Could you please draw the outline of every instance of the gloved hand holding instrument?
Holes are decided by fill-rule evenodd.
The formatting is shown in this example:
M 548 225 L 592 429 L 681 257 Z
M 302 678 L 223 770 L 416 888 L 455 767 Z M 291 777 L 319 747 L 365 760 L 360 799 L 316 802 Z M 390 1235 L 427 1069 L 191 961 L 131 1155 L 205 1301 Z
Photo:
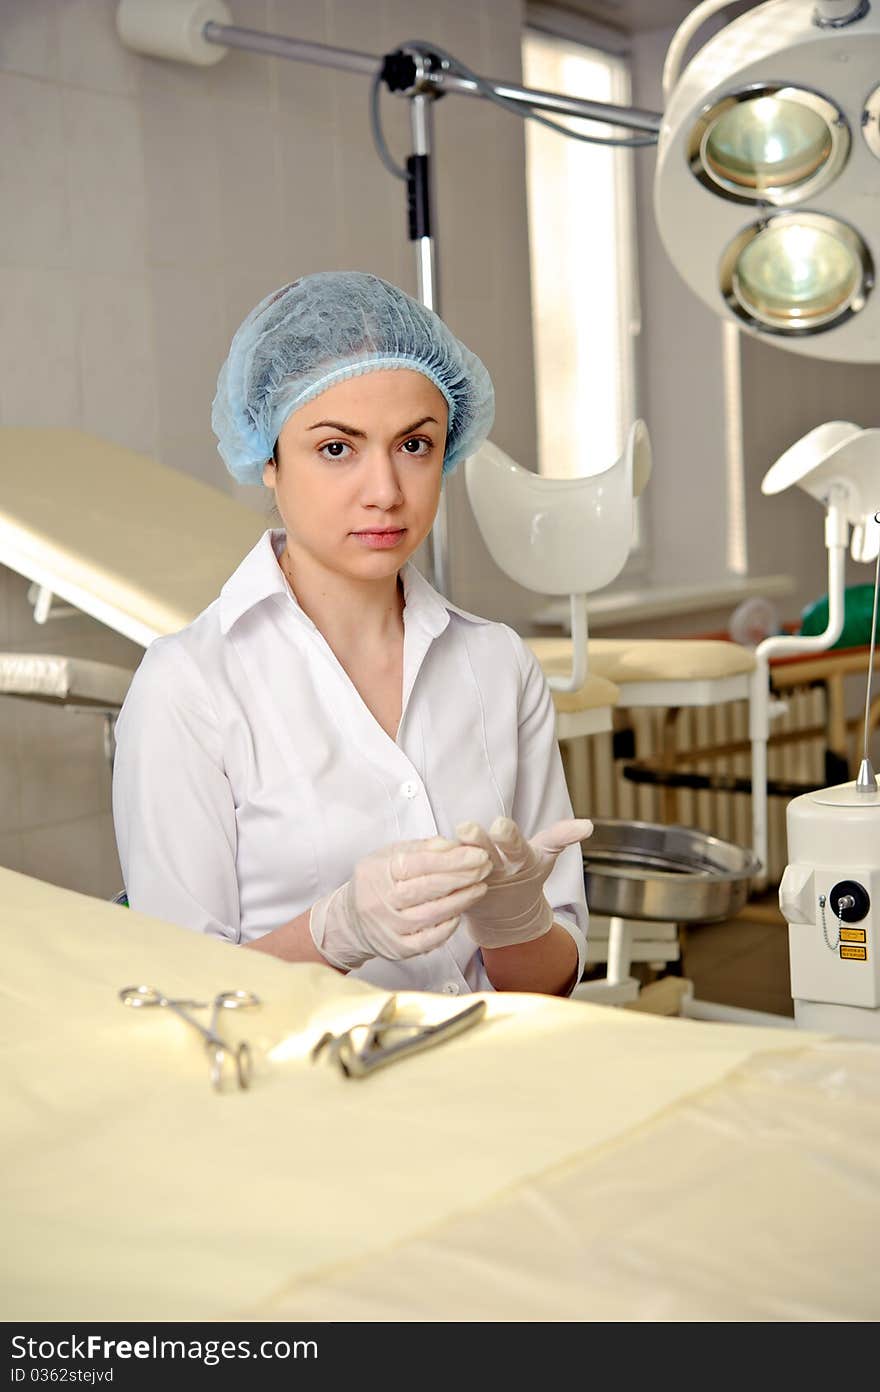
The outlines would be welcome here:
M 422 954 L 442 945 L 456 930 L 462 913 L 474 907 L 486 893 L 485 880 L 493 867 L 487 849 L 439 837 L 395 843 L 359 860 L 349 881 L 316 902 L 311 909 L 309 925 L 314 944 L 332 966 L 352 970 L 375 956 L 396 961 Z
M 464 911 L 464 921 L 470 935 L 479 946 L 487 948 L 505 947 L 534 940 L 549 932 L 553 924 L 553 911 L 543 892 L 543 887 L 555 864 L 557 856 L 568 846 L 585 839 L 592 833 L 593 825 L 588 819 L 564 819 L 526 839 L 514 820 L 504 817 L 495 818 L 487 833 L 477 822 L 463 822 L 455 828 L 460 842 L 484 849 L 491 858 L 493 868 L 485 881 L 486 893 Z

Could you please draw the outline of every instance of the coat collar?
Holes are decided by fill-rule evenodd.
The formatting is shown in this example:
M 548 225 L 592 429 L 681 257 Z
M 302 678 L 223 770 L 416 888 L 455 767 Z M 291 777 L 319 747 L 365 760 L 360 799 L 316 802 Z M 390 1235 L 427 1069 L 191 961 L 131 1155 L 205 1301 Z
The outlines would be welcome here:
M 307 616 L 291 593 L 277 559 L 285 546 L 285 531 L 268 529 L 261 537 L 222 588 L 219 601 L 220 626 L 224 635 L 247 612 L 274 595 L 279 595 L 291 602 L 293 612 L 300 623 L 317 632 L 314 622 Z M 484 623 L 488 621 L 458 608 L 438 593 L 409 560 L 401 569 L 404 593 L 406 625 L 414 622 L 432 636 L 438 636 L 447 626 L 453 613 L 474 623 Z

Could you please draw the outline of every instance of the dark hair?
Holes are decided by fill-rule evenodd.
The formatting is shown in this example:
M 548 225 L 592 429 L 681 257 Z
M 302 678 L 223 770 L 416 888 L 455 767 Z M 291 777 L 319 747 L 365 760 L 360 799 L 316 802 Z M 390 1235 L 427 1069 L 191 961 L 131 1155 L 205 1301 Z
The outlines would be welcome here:
M 277 525 L 283 525 L 283 519 L 274 501 L 269 512 L 270 517 Z M 279 466 L 279 446 L 278 439 L 276 439 L 272 453 L 272 459 L 276 468 L 276 473 Z

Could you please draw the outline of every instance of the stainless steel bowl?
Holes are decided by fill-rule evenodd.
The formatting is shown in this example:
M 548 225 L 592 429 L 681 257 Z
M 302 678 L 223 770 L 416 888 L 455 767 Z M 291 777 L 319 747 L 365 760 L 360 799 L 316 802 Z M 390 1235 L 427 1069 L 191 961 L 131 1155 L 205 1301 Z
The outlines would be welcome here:
M 682 922 L 713 922 L 732 916 L 746 903 L 752 881 L 759 873 L 761 865 L 750 850 L 691 828 L 622 820 L 596 820 L 592 836 L 582 845 L 587 903 L 592 912 L 631 919 Z

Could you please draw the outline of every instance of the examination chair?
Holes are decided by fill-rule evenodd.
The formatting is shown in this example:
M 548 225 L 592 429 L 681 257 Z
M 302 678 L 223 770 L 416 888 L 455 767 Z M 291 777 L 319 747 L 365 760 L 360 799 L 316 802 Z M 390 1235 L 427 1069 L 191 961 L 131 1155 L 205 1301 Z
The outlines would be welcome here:
M 37 622 L 52 610 L 54 596 L 145 648 L 157 637 L 186 627 L 217 596 L 223 584 L 269 524 L 266 516 L 214 487 L 140 453 L 79 430 L 60 428 L 0 427 L 0 563 L 31 580 Z
M 608 585 L 623 568 L 632 545 L 635 502 L 652 471 L 650 443 L 646 426 L 640 419 L 631 426 L 624 452 L 616 462 L 598 474 L 572 479 L 548 479 L 523 468 L 490 441 L 464 462 L 466 487 L 474 517 L 490 555 L 501 570 L 525 588 L 547 595 L 570 595 L 572 640 L 560 642 L 553 652 L 542 651 L 542 639 L 525 639 L 539 658 L 553 696 L 556 715 L 556 733 L 561 745 L 574 811 L 589 816 L 589 780 L 585 737 L 610 731 L 621 691 L 614 681 L 592 669 L 592 644 L 588 645 L 587 595 Z M 661 945 L 653 933 L 651 961 L 664 961 L 679 955 L 674 928 Z M 595 950 L 599 938 L 602 961 L 607 954 L 601 923 L 591 922 L 590 947 Z M 619 995 L 630 1000 L 635 992 L 627 985 Z
M 525 588 L 545 595 L 570 595 L 572 640 L 549 656 L 540 652 L 535 639 L 526 639 L 540 660 L 554 697 L 558 741 L 573 746 L 564 751 L 575 811 L 587 796 L 582 737 L 612 730 L 612 713 L 621 696 L 615 680 L 593 670 L 588 655 L 587 595 L 609 584 L 621 571 L 631 548 L 633 531 L 633 500 L 646 484 L 651 468 L 650 443 L 644 421 L 633 423 L 624 452 L 615 464 L 596 475 L 572 479 L 548 479 L 523 468 L 490 441 L 464 462 L 466 489 L 475 520 L 492 558 L 502 571 Z
M 148 457 L 86 432 L 61 428 L 0 427 L 0 563 L 31 581 L 27 593 L 36 625 L 58 620 L 60 647 L 65 615 L 84 613 L 145 648 L 158 636 L 184 627 L 216 596 L 223 582 L 256 541 L 266 525 L 265 517 L 212 487 Z M 0 652 L 0 698 L 7 696 L 39 702 L 103 719 L 106 760 L 113 764 L 115 722 L 133 675 L 127 668 L 69 653 Z
M 572 637 L 525 639 L 541 663 L 556 704 L 558 739 L 574 741 L 579 755 L 567 758 L 570 791 L 575 815 L 588 816 L 597 810 L 588 805 L 585 765 L 586 753 L 580 736 L 610 729 L 612 707 L 654 706 L 667 708 L 669 733 L 680 708 L 748 698 L 753 653 L 730 642 L 689 639 L 646 640 L 642 639 L 595 640 L 589 637 L 587 596 L 611 583 L 621 572 L 631 548 L 634 531 L 634 502 L 649 481 L 652 463 L 649 433 L 643 420 L 633 422 L 621 457 L 601 472 L 574 479 L 545 478 L 523 468 L 492 443 L 487 443 L 464 464 L 467 492 L 477 525 L 495 563 L 521 586 L 546 595 L 569 595 Z M 629 972 L 633 960 L 661 964 L 679 960 L 681 937 L 676 925 L 616 921 L 591 923 L 591 948 L 608 967 L 606 999 L 633 1000 L 639 990 Z M 602 690 L 609 723 L 567 724 L 572 703 L 594 700 Z M 668 799 L 664 808 L 667 822 L 676 820 Z

